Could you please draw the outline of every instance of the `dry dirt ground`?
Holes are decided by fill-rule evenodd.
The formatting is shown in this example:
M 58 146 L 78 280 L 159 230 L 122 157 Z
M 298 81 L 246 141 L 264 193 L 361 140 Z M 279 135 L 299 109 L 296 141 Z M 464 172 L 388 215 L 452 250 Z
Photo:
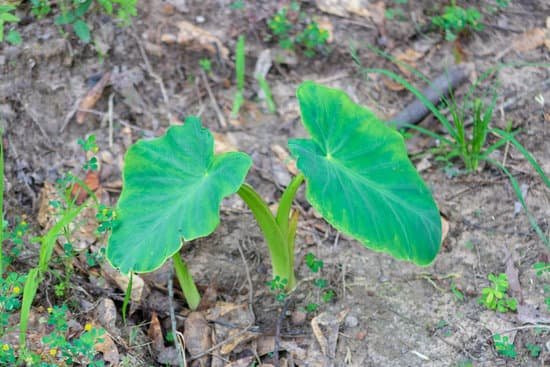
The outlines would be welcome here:
M 91 17 L 96 46 L 104 51 L 101 57 L 92 44 L 86 46 L 70 35 L 63 37 L 49 18 L 30 22 L 20 28 L 25 42 L 19 47 L 0 45 L 0 118 L 5 129 L 6 218 L 26 215 L 35 233 L 42 231 L 36 219 L 44 185 L 81 166 L 84 160 L 75 140 L 95 133 L 103 162 L 100 177 L 105 204 L 114 205 L 119 195 L 122 157 L 129 145 L 137 139 L 160 135 L 170 124 L 189 115 L 200 115 L 205 126 L 219 133 L 218 139 L 252 155 L 255 165 L 247 180 L 271 203 L 275 203 L 290 176 L 282 159 L 273 152 L 274 143 L 284 148 L 289 137 L 303 136 L 294 90 L 302 80 L 313 80 L 345 90 L 353 99 L 387 118 L 401 110 L 413 96 L 379 76 L 363 77 L 350 57 L 350 46 L 355 47 L 364 66 L 397 69 L 392 63 L 368 50 L 367 45 L 375 45 L 394 55 L 409 53 L 408 62 L 433 79 L 455 63 L 454 45 L 459 48 L 462 60 L 473 64 L 472 80 L 498 63 L 549 63 L 548 43 L 522 48 L 530 39 L 523 34 L 532 28 L 547 30 L 550 4 L 545 0 L 512 1 L 509 7 L 485 18 L 486 27 L 454 44 L 423 28 L 435 6 L 427 1 L 410 1 L 403 9 L 408 16 L 405 21 L 384 21 L 379 5 L 363 0 L 364 16 L 352 12 L 340 16 L 319 10 L 314 1 L 303 2 L 302 10 L 332 28 L 331 50 L 310 60 L 301 54 L 282 57 L 266 74 L 278 109 L 276 114 L 267 113 L 251 73 L 262 50 L 279 46 L 266 38 L 268 20 L 282 4 L 275 1 L 244 1 L 244 9 L 234 11 L 226 0 L 187 1 L 187 9 L 173 9 L 167 5 L 184 1 L 139 1 L 139 14 L 131 27 L 118 28 L 109 17 Z M 303 366 L 471 366 L 550 366 L 550 315 L 544 302 L 549 279 L 534 276 L 533 263 L 549 260 L 548 249 L 532 229 L 524 212 L 515 210 L 517 199 L 504 173 L 487 165 L 474 174 L 459 174 L 435 159 L 433 140 L 416 135 L 407 142 L 450 227 L 435 263 L 422 269 L 372 251 L 338 233 L 312 211 L 300 192 L 297 202 L 302 214 L 296 247 L 298 276 L 304 280 L 313 276 L 304 263 L 304 253 L 311 252 L 324 261 L 323 275 L 337 296 L 303 321 L 302 311 L 308 301 L 319 299 L 319 291 L 306 280 L 285 304 L 276 301 L 265 284 L 269 281 L 270 263 L 263 239 L 251 216 L 236 196 L 224 202 L 221 225 L 213 235 L 186 245 L 183 254 L 202 292 L 210 285 L 211 314 L 235 307 L 238 315 L 224 323 L 213 321 L 203 327 L 216 330 L 215 343 L 249 326 L 222 355 L 218 348 L 212 365 L 273 365 L 273 335 L 280 335 L 281 364 Z M 106 326 L 115 344 L 121 365 L 159 365 L 161 350 L 167 355 L 165 361 L 176 361 L 167 344 L 156 349 L 147 336 L 158 314 L 164 335 L 170 326 L 165 268 L 143 277 L 149 293 L 134 303 L 128 326 L 122 323 L 120 314 L 123 292 L 103 268 L 76 270 L 68 297 L 81 311 L 80 317 L 104 321 L 97 309 L 113 303 L 117 308 L 116 320 Z M 538 160 L 546 174 L 550 174 L 549 64 L 506 68 L 488 80 L 497 86 L 499 95 L 493 125 L 503 128 L 509 123 L 521 131 L 516 137 Z M 495 157 L 503 161 L 526 191 L 526 202 L 545 234 L 549 234 L 550 192 L 521 154 L 511 148 Z M 478 301 L 490 273 L 507 273 L 512 279 L 515 270 L 518 274 L 512 294 L 520 301 L 521 313 L 498 313 L 484 308 Z M 234 50 L 237 36 L 245 33 L 247 65 L 246 102 L 238 120 L 230 122 L 229 115 L 235 90 L 233 50 L 225 58 L 222 49 Z M 161 41 L 178 33 L 178 21 L 192 22 L 220 41 L 216 48 L 211 41 L 192 45 L 167 44 Z M 85 93 L 108 71 L 112 81 L 82 125 L 75 122 L 75 110 Z M 492 334 L 508 335 L 518 351 L 515 360 L 496 353 Z M 36 310 L 64 300 L 53 297 L 49 281 L 41 287 L 35 302 Z M 36 247 L 28 246 L 26 259 L 14 262 L 15 270 L 23 272 L 35 261 Z M 174 301 L 180 331 L 188 314 L 177 290 Z M 212 72 L 205 80 L 198 65 L 201 58 L 212 59 Z M 441 132 L 436 120 L 428 116 L 421 126 Z M 543 349 L 537 357 L 531 357 L 525 345 L 534 343 Z M 311 325 L 312 317 L 321 314 L 313 323 L 322 325 L 317 332 Z M 94 242 L 92 250 L 105 245 L 105 239 Z M 545 107 L 534 99 L 540 94 L 547 102 Z M 409 74 L 407 78 L 421 87 L 423 83 Z M 247 312 L 251 295 L 253 315 Z M 461 300 L 452 288 L 464 295 Z

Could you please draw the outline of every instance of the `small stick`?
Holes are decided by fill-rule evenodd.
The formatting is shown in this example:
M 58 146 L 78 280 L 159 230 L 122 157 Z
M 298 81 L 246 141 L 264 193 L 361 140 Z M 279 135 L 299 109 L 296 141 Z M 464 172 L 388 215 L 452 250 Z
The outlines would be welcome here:
M 275 338 L 275 342 L 273 354 L 274 358 L 274 363 L 275 367 L 280 367 L 279 355 L 280 345 L 280 339 L 281 325 L 284 318 L 288 309 L 290 302 L 290 297 L 288 297 L 285 302 L 282 310 L 278 318 L 276 323 Z
M 426 88 L 421 93 L 432 103 L 436 105 L 442 98 L 448 95 L 451 90 L 455 89 L 467 80 L 470 69 L 470 64 L 461 64 L 449 69 L 438 77 Z M 416 124 L 423 120 L 430 112 L 428 108 L 420 100 L 416 99 L 408 105 L 400 112 L 395 116 L 389 120 L 392 126 L 395 126 L 398 130 L 409 124 Z
M 214 109 L 217 115 L 221 128 L 222 128 L 226 129 L 227 125 L 225 118 L 222 113 L 219 107 L 214 95 L 211 90 L 205 72 L 201 68 L 200 72 L 207 91 Z
M 255 322 L 256 317 L 253 308 L 253 284 L 251 278 L 249 268 L 242 248 L 240 240 L 237 244 L 238 245 L 238 249 L 244 264 L 247 279 L 248 285 L 248 296 L 249 310 L 251 313 L 253 322 Z
M 150 62 L 141 42 L 140 38 L 137 35 L 134 27 L 131 25 L 132 32 L 128 32 L 135 40 L 138 46 L 140 52 L 145 63 L 146 68 L 148 73 L 155 79 L 159 86 L 167 111 L 167 117 L 170 123 L 172 123 L 173 119 L 172 115 L 170 111 L 170 103 L 169 98 L 164 85 L 162 78 L 157 74 L 153 70 Z
M 184 358 L 185 358 L 185 353 L 182 349 L 182 344 L 178 337 L 178 333 L 176 325 L 176 320 L 173 301 L 174 299 L 173 280 L 173 276 L 172 271 L 170 271 L 167 287 L 168 287 L 169 305 L 169 309 L 171 325 L 172 332 L 176 346 L 178 358 L 178 362 L 180 367 L 185 367 L 186 365 Z
M 109 95 L 108 106 L 108 119 L 109 123 L 108 128 L 108 136 L 109 148 L 113 148 L 113 103 L 114 95 L 113 93 Z

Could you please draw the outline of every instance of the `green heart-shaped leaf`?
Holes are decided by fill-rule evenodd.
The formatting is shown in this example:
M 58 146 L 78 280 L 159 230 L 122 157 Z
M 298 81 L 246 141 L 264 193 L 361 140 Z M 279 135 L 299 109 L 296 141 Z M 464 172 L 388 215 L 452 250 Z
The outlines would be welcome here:
M 299 88 L 297 92 L 303 122 L 312 139 L 293 139 L 289 141 L 289 147 L 307 181 L 306 198 L 324 218 L 341 232 L 351 235 L 373 250 L 386 252 L 398 259 L 410 260 L 419 265 L 427 265 L 434 259 L 440 247 L 441 237 L 441 223 L 438 209 L 428 189 L 408 158 L 405 144 L 400 134 L 383 123 L 369 110 L 354 103 L 344 92 L 305 81 Z
M 124 184 L 122 193 L 117 206 L 116 214 L 117 218 L 107 248 L 107 256 L 112 265 L 123 273 L 136 272 L 149 272 L 158 268 L 181 247 L 181 237 L 187 241 L 206 236 L 213 232 L 219 223 L 219 208 L 223 198 L 237 191 L 241 186 L 252 163 L 251 158 L 245 153 L 233 152 L 214 156 L 214 142 L 211 133 L 202 127 L 198 118 L 188 118 L 183 126 L 171 126 L 163 137 L 145 141 L 140 141 L 133 145 L 125 155 L 123 176 Z

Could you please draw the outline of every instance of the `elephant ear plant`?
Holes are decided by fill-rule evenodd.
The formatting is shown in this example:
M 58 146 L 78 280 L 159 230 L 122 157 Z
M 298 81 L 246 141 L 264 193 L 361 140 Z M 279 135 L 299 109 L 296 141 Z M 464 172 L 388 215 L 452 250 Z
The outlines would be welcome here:
M 419 265 L 429 265 L 441 246 L 441 224 L 438 209 L 428 189 L 408 158 L 404 141 L 400 134 L 380 121 L 372 112 L 354 103 L 344 92 L 306 81 L 299 87 L 297 94 L 303 123 L 312 139 L 290 139 L 289 148 L 300 170 L 282 194 L 277 212 L 273 214 L 267 204 L 253 188 L 243 181 L 253 161 L 246 153 L 236 152 L 214 155 L 213 139 L 210 132 L 202 127 L 198 118 L 189 117 L 183 126 L 173 126 L 160 138 L 138 142 L 129 149 L 125 157 L 123 189 L 116 212 L 117 218 L 107 248 L 107 256 L 112 265 L 125 274 L 154 271 L 171 257 L 182 289 L 190 309 L 196 308 L 201 299 L 185 264 L 178 254 L 184 242 L 209 235 L 219 225 L 219 209 L 222 199 L 236 192 L 250 208 L 264 236 L 271 256 L 273 276 L 286 281 L 288 291 L 296 286 L 294 271 L 294 245 L 299 212 L 292 210 L 292 202 L 300 185 L 306 181 L 306 199 L 326 220 L 341 232 L 353 237 L 371 249 L 388 253 L 397 259 L 410 261 Z

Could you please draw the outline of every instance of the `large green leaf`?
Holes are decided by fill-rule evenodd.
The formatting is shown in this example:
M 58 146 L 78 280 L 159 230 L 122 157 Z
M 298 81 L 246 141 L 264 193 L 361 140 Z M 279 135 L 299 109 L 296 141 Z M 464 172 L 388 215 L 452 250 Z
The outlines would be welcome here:
M 303 123 L 312 139 L 293 139 L 289 141 L 289 147 L 307 181 L 306 198 L 325 219 L 340 231 L 354 237 L 373 250 L 386 252 L 398 259 L 410 260 L 419 265 L 427 265 L 434 259 L 440 247 L 441 237 L 441 223 L 438 210 L 430 192 L 408 158 L 405 144 L 400 134 L 383 123 L 370 111 L 354 103 L 344 92 L 305 81 L 297 91 Z
M 181 238 L 187 241 L 208 235 L 213 232 L 219 223 L 219 208 L 223 198 L 237 191 L 243 182 L 252 162 L 247 154 L 239 152 L 232 152 L 214 156 L 213 138 L 210 132 L 202 127 L 198 118 L 188 118 L 183 126 L 171 126 L 163 137 L 145 141 L 139 141 L 128 150 L 124 159 L 123 190 L 116 209 L 117 218 L 107 248 L 107 256 L 112 265 L 124 273 L 132 272 L 147 272 L 155 270 L 181 248 Z

